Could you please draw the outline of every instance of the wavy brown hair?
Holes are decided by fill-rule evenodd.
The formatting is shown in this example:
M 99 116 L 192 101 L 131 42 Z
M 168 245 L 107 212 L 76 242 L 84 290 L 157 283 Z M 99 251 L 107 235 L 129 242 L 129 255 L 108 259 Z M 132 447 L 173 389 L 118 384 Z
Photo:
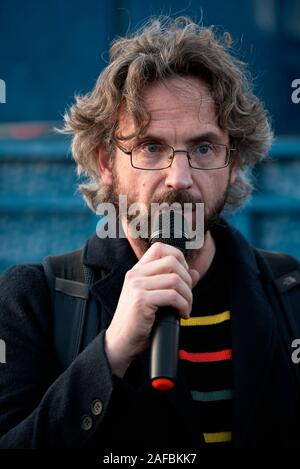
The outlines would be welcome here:
M 133 117 L 138 131 L 145 130 L 150 120 L 143 105 L 142 92 L 147 84 L 170 78 L 193 76 L 201 78 L 208 84 L 216 105 L 219 126 L 228 131 L 231 145 L 236 148 L 234 155 L 237 161 L 238 176 L 229 191 L 226 208 L 235 209 L 243 205 L 252 190 L 251 177 L 251 167 L 266 156 L 272 141 L 272 134 L 267 113 L 261 101 L 251 91 L 251 80 L 246 67 L 231 51 L 232 41 L 228 32 L 219 37 L 215 32 L 213 27 L 202 27 L 184 16 L 176 19 L 160 18 L 150 21 L 140 30 L 131 36 L 118 38 L 112 44 L 110 51 L 110 62 L 100 75 L 92 91 L 85 95 L 76 97 L 76 102 L 65 115 L 65 125 L 63 131 L 72 135 L 72 152 L 77 165 L 77 173 L 88 176 L 88 181 L 78 187 L 90 208 L 95 211 L 99 203 L 105 199 L 106 188 L 101 181 L 97 163 L 97 149 L 102 146 L 113 156 L 114 150 L 112 142 L 118 130 L 118 115 L 122 104 Z

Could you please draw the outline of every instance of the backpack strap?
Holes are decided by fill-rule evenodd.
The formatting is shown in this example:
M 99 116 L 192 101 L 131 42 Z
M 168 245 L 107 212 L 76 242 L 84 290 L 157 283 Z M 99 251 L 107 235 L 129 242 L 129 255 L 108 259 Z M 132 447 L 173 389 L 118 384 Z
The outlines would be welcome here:
M 279 326 L 279 330 L 285 344 L 290 357 L 291 358 L 293 352 L 293 348 L 292 344 L 295 339 L 300 338 L 300 264 L 296 259 L 286 254 L 254 249 L 258 265 L 262 276 L 264 280 L 264 285 L 271 304 L 276 315 Z M 298 388 L 300 389 L 300 369 L 299 365 L 295 363 L 293 367 Z
M 66 369 L 81 351 L 98 333 L 99 321 L 99 315 L 96 304 L 94 299 L 90 297 L 89 288 L 94 281 L 94 272 L 82 263 L 83 249 L 79 249 L 59 256 L 48 256 L 43 261 L 43 266 L 51 295 L 53 318 L 53 333 L 54 347 L 61 370 Z
M 289 324 L 290 331 L 295 338 L 300 338 L 300 264 L 296 259 L 286 254 L 259 250 L 260 253 L 271 268 L 273 275 L 272 282 L 278 294 L 287 319 Z
M 274 281 L 277 288 L 280 293 L 283 293 L 289 290 L 295 286 L 300 284 L 300 275 L 299 262 L 295 258 L 284 253 L 272 252 L 263 250 L 259 250 L 260 254 L 264 257 L 269 264 L 275 277 Z

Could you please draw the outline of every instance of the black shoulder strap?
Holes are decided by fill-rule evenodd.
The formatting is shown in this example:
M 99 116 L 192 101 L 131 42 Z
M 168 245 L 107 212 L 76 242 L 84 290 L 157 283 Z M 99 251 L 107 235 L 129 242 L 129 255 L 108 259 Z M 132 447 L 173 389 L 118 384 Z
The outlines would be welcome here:
M 289 290 L 295 286 L 300 284 L 300 275 L 299 262 L 295 258 L 284 253 L 273 252 L 262 250 L 258 250 L 263 256 L 270 266 L 274 275 L 274 280 L 277 288 L 280 293 L 283 293 Z
M 277 253 L 255 249 L 256 258 L 262 276 L 264 280 L 264 285 L 278 322 L 280 333 L 286 346 L 286 350 L 291 360 L 291 365 L 294 369 L 297 388 L 300 389 L 300 367 L 298 363 L 292 363 L 293 345 L 294 340 L 300 338 L 300 272 L 299 263 L 295 258 L 282 253 Z
M 285 311 L 286 318 L 289 324 L 290 331 L 293 338 L 300 338 L 300 264 L 296 259 L 284 253 L 271 252 L 262 250 L 259 250 L 260 253 L 271 268 L 273 275 L 273 284 L 280 298 L 281 304 Z
M 99 323 L 99 317 L 97 313 L 97 307 L 89 294 L 89 286 L 94 282 L 94 273 L 82 263 L 83 250 L 81 249 L 58 256 L 48 256 L 43 261 L 43 266 L 51 294 L 53 317 L 53 333 L 54 347 L 61 370 L 67 368 L 85 346 L 97 335 Z

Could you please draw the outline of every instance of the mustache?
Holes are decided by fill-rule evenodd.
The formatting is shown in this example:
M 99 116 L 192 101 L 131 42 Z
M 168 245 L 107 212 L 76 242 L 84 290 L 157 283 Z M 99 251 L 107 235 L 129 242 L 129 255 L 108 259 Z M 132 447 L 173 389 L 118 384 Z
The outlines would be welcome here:
M 169 192 L 158 194 L 151 199 L 151 203 L 156 203 L 160 204 L 165 203 L 170 204 L 170 205 L 174 203 L 180 204 L 182 208 L 184 208 L 184 204 L 189 202 L 192 206 L 192 208 L 195 208 L 197 203 L 203 203 L 203 201 L 201 197 L 195 197 L 187 191 L 183 190 L 179 190 L 169 191 Z
M 184 204 L 189 204 L 192 210 L 196 209 L 196 203 L 202 203 L 202 198 L 198 197 L 195 197 L 185 190 L 174 190 L 167 192 L 157 194 L 153 197 L 147 206 L 147 214 L 141 217 L 141 220 L 147 220 L 147 222 L 151 222 L 151 204 L 166 204 L 170 206 L 175 203 L 180 206 L 181 209 L 184 210 Z M 131 215 L 127 214 L 127 219 L 129 222 L 134 219 L 136 215 Z

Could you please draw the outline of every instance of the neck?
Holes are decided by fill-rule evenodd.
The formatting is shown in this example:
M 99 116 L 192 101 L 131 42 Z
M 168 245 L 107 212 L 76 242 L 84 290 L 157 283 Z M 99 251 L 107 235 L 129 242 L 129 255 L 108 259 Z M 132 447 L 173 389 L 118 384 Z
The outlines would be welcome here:
M 187 262 L 190 268 L 197 270 L 200 275 L 200 279 L 203 277 L 209 268 L 213 260 L 216 250 L 215 242 L 209 230 L 205 235 L 203 246 L 199 249 L 195 250 L 191 253 L 192 255 L 187 257 Z M 123 218 L 122 223 L 123 229 L 128 241 L 136 256 L 138 260 L 143 256 L 147 248 L 145 246 L 139 239 L 132 238 L 129 233 L 128 228 L 127 220 Z

